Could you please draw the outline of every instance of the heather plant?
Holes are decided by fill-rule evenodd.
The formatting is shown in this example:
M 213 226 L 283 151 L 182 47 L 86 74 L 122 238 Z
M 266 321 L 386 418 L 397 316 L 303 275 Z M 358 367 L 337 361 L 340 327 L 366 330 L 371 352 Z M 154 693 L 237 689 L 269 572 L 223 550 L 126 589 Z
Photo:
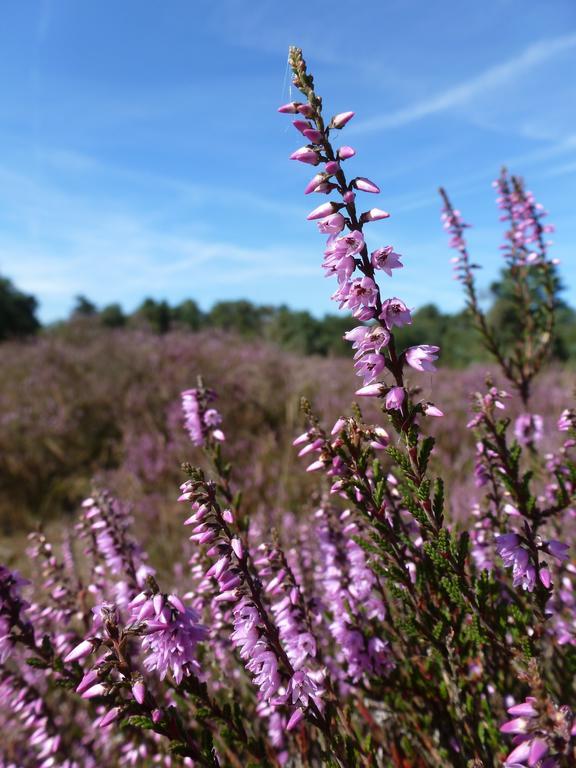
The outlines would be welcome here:
M 446 451 L 436 451 L 432 423 L 453 419 L 457 406 L 446 397 L 429 400 L 424 388 L 440 351 L 433 343 L 401 347 L 395 332 L 413 321 L 409 307 L 385 288 L 404 259 L 389 245 L 368 248 L 368 225 L 389 217 L 383 209 L 361 205 L 362 195 L 380 192 L 373 180 L 344 172 L 357 152 L 334 141 L 355 113 L 342 111 L 327 121 L 300 49 L 292 48 L 289 60 L 295 86 L 303 98 L 280 107 L 308 142 L 291 156 L 318 169 L 304 192 L 334 197 L 309 213 L 327 239 L 322 267 L 337 282 L 333 297 L 358 323 L 344 335 L 353 347 L 360 405 L 339 412 L 325 425 L 306 398 L 301 405 L 306 429 L 292 441 L 310 479 L 309 492 L 293 504 L 270 499 L 275 515 L 254 504 L 249 471 L 233 471 L 231 413 L 217 381 L 188 381 L 181 395 L 181 434 L 187 433 L 194 464 L 185 461 L 179 499 L 188 539 L 185 565 L 157 568 L 131 526 L 135 510 L 97 487 L 82 504 L 74 531 L 56 548 L 43 531 L 32 534 L 29 554 L 39 578 L 34 587 L 8 566 L 0 566 L 0 766 L 193 765 L 204 766 L 362 766 L 550 767 L 575 765 L 576 600 L 570 538 L 574 522 L 576 414 L 569 407 L 557 410 L 556 440 L 545 434 L 543 415 L 529 410 L 532 386 L 547 358 L 556 308 L 556 265 L 548 259 L 541 212 L 519 179 L 500 178 L 500 204 L 510 228 L 505 237 L 505 259 L 518 280 L 518 311 L 531 313 L 530 331 L 506 351 L 480 308 L 460 218 L 444 194 L 445 216 L 472 314 L 486 345 L 522 403 L 513 411 L 513 396 L 491 378 L 473 397 L 467 428 L 475 450 L 475 490 L 459 500 L 459 515 L 446 497 L 444 480 L 450 473 Z

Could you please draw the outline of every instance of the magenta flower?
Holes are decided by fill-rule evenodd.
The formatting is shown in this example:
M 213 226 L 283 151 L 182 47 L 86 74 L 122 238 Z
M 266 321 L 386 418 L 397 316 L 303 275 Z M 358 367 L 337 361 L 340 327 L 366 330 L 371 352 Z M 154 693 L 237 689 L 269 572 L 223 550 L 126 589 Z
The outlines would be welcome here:
M 543 420 L 541 416 L 537 414 L 523 413 L 516 420 L 514 428 L 514 433 L 517 440 L 521 445 L 533 445 L 541 441 L 543 434 Z
M 337 234 L 343 230 L 345 225 L 345 218 L 340 213 L 336 213 L 326 217 L 326 218 L 318 223 L 318 228 L 321 233 L 326 234 L 333 235 Z
M 496 549 L 504 563 L 505 567 L 512 567 L 513 571 L 513 582 L 514 586 L 521 586 L 529 592 L 533 591 L 536 580 L 536 569 L 531 559 L 530 553 L 522 546 L 522 542 L 519 535 L 515 533 L 501 535 L 496 537 L 495 541 Z
M 401 327 L 412 322 L 411 314 L 404 302 L 399 299 L 394 297 L 386 300 L 382 304 L 382 309 L 379 317 L 385 324 L 388 329 L 391 329 L 395 326 Z
M 401 268 L 404 266 L 400 261 L 400 254 L 395 253 L 392 246 L 387 246 L 376 250 L 371 255 L 371 263 L 375 269 L 380 269 L 390 276 L 392 276 L 392 269 Z
M 144 661 L 144 667 L 149 671 L 157 671 L 162 681 L 170 671 L 177 685 L 181 682 L 184 676 L 201 673 L 200 666 L 197 660 L 198 644 L 207 638 L 206 628 L 199 623 L 199 618 L 195 611 L 185 606 L 175 594 L 166 596 L 159 594 L 153 595 L 143 592 L 130 602 L 131 620 L 135 626 L 143 626 L 145 633 L 141 641 L 143 650 L 148 653 Z
M 385 405 L 388 410 L 394 410 L 401 409 L 405 398 L 405 391 L 403 387 L 393 387 L 387 392 L 385 400 Z
M 428 345 L 419 345 L 421 346 L 411 347 L 405 351 L 406 361 L 410 366 L 416 370 L 423 372 L 432 372 L 436 370 L 433 363 L 437 358 L 437 353 L 440 347 Z

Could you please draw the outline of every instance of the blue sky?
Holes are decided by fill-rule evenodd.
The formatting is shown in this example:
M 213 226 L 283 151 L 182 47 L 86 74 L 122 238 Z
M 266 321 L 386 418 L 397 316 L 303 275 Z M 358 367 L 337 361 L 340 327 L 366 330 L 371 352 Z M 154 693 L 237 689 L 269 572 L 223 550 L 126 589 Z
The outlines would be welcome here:
M 501 229 L 490 183 L 503 162 L 524 176 L 556 226 L 555 253 L 561 260 L 568 301 L 576 305 L 576 51 L 576 3 L 572 0 L 433 0 L 368 0 L 364 3 L 245 0 L 101 0 L 94 4 L 72 0 L 25 0 L 3 4 L 0 28 L 0 272 L 40 299 L 43 320 L 65 316 L 79 292 L 102 304 L 118 300 L 131 310 L 147 295 L 175 302 L 191 296 L 207 309 L 215 300 L 245 297 L 258 302 L 282 303 L 319 313 L 336 310 L 328 298 L 333 288 L 320 269 L 323 241 L 305 213 L 326 198 L 301 194 L 312 170 L 287 158 L 303 142 L 276 106 L 290 99 L 286 62 L 288 44 L 302 46 L 328 113 L 355 110 L 356 116 L 340 137 L 358 150 L 348 170 L 378 182 L 384 193 L 366 201 L 389 210 L 393 218 L 370 226 L 370 246 L 393 244 L 404 256 L 406 268 L 393 276 L 389 291 L 416 307 L 432 300 L 448 311 L 463 305 L 439 219 L 438 185 L 445 185 L 473 228 L 469 235 L 475 258 L 485 266 L 480 279 L 486 285 L 499 273 Z

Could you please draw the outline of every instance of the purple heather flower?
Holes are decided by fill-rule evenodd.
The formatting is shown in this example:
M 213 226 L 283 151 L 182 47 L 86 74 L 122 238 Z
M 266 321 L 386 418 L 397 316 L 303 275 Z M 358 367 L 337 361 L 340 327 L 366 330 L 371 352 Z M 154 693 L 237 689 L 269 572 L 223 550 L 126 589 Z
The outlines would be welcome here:
M 513 582 L 514 586 L 521 586 L 526 590 L 531 592 L 534 588 L 536 579 L 536 569 L 529 552 L 523 548 L 519 534 L 513 533 L 500 535 L 496 537 L 495 542 L 496 549 L 504 563 L 505 567 L 512 567 L 513 571 Z
M 393 387 L 387 392 L 385 400 L 385 405 L 386 409 L 391 410 L 401 409 L 405 398 L 405 391 L 403 387 Z
M 336 213 L 326 217 L 324 220 L 318 222 L 318 228 L 320 232 L 324 234 L 335 235 L 342 231 L 345 225 L 345 217 L 340 213 Z
M 268 700 L 277 693 L 281 683 L 280 673 L 278 667 L 278 660 L 264 635 L 260 617 L 257 608 L 248 596 L 243 596 L 233 609 L 233 622 L 234 630 L 230 636 L 233 644 L 238 650 L 241 658 L 246 661 L 246 667 L 253 677 L 253 681 L 258 688 L 263 699 Z
M 432 372 L 436 370 L 433 363 L 437 358 L 437 353 L 440 347 L 428 345 L 419 345 L 421 346 L 410 347 L 405 351 L 406 361 L 411 367 L 419 371 L 424 372 L 422 371 Z
M 517 440 L 521 445 L 533 445 L 541 441 L 543 434 L 543 420 L 540 415 L 527 413 L 522 413 L 516 420 L 514 428 L 514 433 Z
M 401 268 L 404 266 L 400 261 L 400 254 L 394 252 L 392 246 L 387 246 L 375 250 L 371 255 L 371 263 L 374 268 L 383 270 L 388 276 L 392 276 L 392 269 Z
M 192 443 L 197 446 L 203 446 L 208 436 L 218 441 L 223 441 L 225 437 L 224 433 L 218 428 L 222 421 L 220 414 L 215 408 L 207 408 L 207 404 L 215 399 L 216 395 L 212 390 L 204 389 L 188 389 L 181 394 L 183 412 L 185 417 L 185 426 L 190 436 Z
M 557 426 L 559 431 L 568 431 L 576 425 L 576 416 L 573 411 L 569 409 L 565 409 L 562 413 L 558 421 Z
M 385 324 L 388 329 L 391 329 L 395 326 L 401 327 L 407 324 L 412 324 L 412 319 L 411 314 L 405 303 L 395 297 L 382 302 L 382 309 L 379 317 Z
M 134 625 L 143 624 L 145 633 L 141 641 L 143 650 L 148 652 L 143 664 L 148 671 L 156 670 L 162 680 L 170 671 L 178 685 L 185 675 L 197 674 L 201 671 L 197 658 L 197 645 L 206 639 L 206 628 L 199 623 L 199 617 L 193 609 L 184 606 L 177 596 L 153 595 L 142 593 L 131 601 L 131 620 Z

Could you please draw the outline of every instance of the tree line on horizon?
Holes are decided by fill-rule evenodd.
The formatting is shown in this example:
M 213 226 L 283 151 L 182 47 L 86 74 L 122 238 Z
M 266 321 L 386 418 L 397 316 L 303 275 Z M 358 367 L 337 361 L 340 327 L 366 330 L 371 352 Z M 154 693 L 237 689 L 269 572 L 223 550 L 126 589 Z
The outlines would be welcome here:
M 85 324 L 105 329 L 140 328 L 160 335 L 175 330 L 196 332 L 212 328 L 235 333 L 248 340 L 261 339 L 278 345 L 290 352 L 306 355 L 337 356 L 350 354 L 350 345 L 343 338 L 344 333 L 354 327 L 355 321 L 352 317 L 327 314 L 319 319 L 306 310 L 294 310 L 286 306 L 259 305 L 247 300 L 218 301 L 206 312 L 191 298 L 174 305 L 166 301 L 147 298 L 131 313 L 126 313 L 118 302 L 99 307 L 85 296 L 77 296 L 74 307 L 66 319 L 43 327 L 37 317 L 38 302 L 36 298 L 21 291 L 8 279 L 0 276 L 0 341 L 30 337 L 40 332 L 58 333 L 71 325 Z M 423 343 L 440 345 L 442 352 L 442 365 L 454 367 L 464 367 L 474 362 L 483 362 L 489 358 L 466 310 L 454 313 L 444 313 L 432 302 L 413 312 L 413 324 L 397 330 L 397 338 L 404 347 Z M 509 275 L 502 273 L 500 281 L 493 283 L 490 290 L 492 301 L 487 319 L 511 345 L 517 336 L 524 318 L 519 318 L 513 301 Z M 553 357 L 559 361 L 576 360 L 576 311 L 562 302 L 559 308 L 559 316 L 553 348 Z

